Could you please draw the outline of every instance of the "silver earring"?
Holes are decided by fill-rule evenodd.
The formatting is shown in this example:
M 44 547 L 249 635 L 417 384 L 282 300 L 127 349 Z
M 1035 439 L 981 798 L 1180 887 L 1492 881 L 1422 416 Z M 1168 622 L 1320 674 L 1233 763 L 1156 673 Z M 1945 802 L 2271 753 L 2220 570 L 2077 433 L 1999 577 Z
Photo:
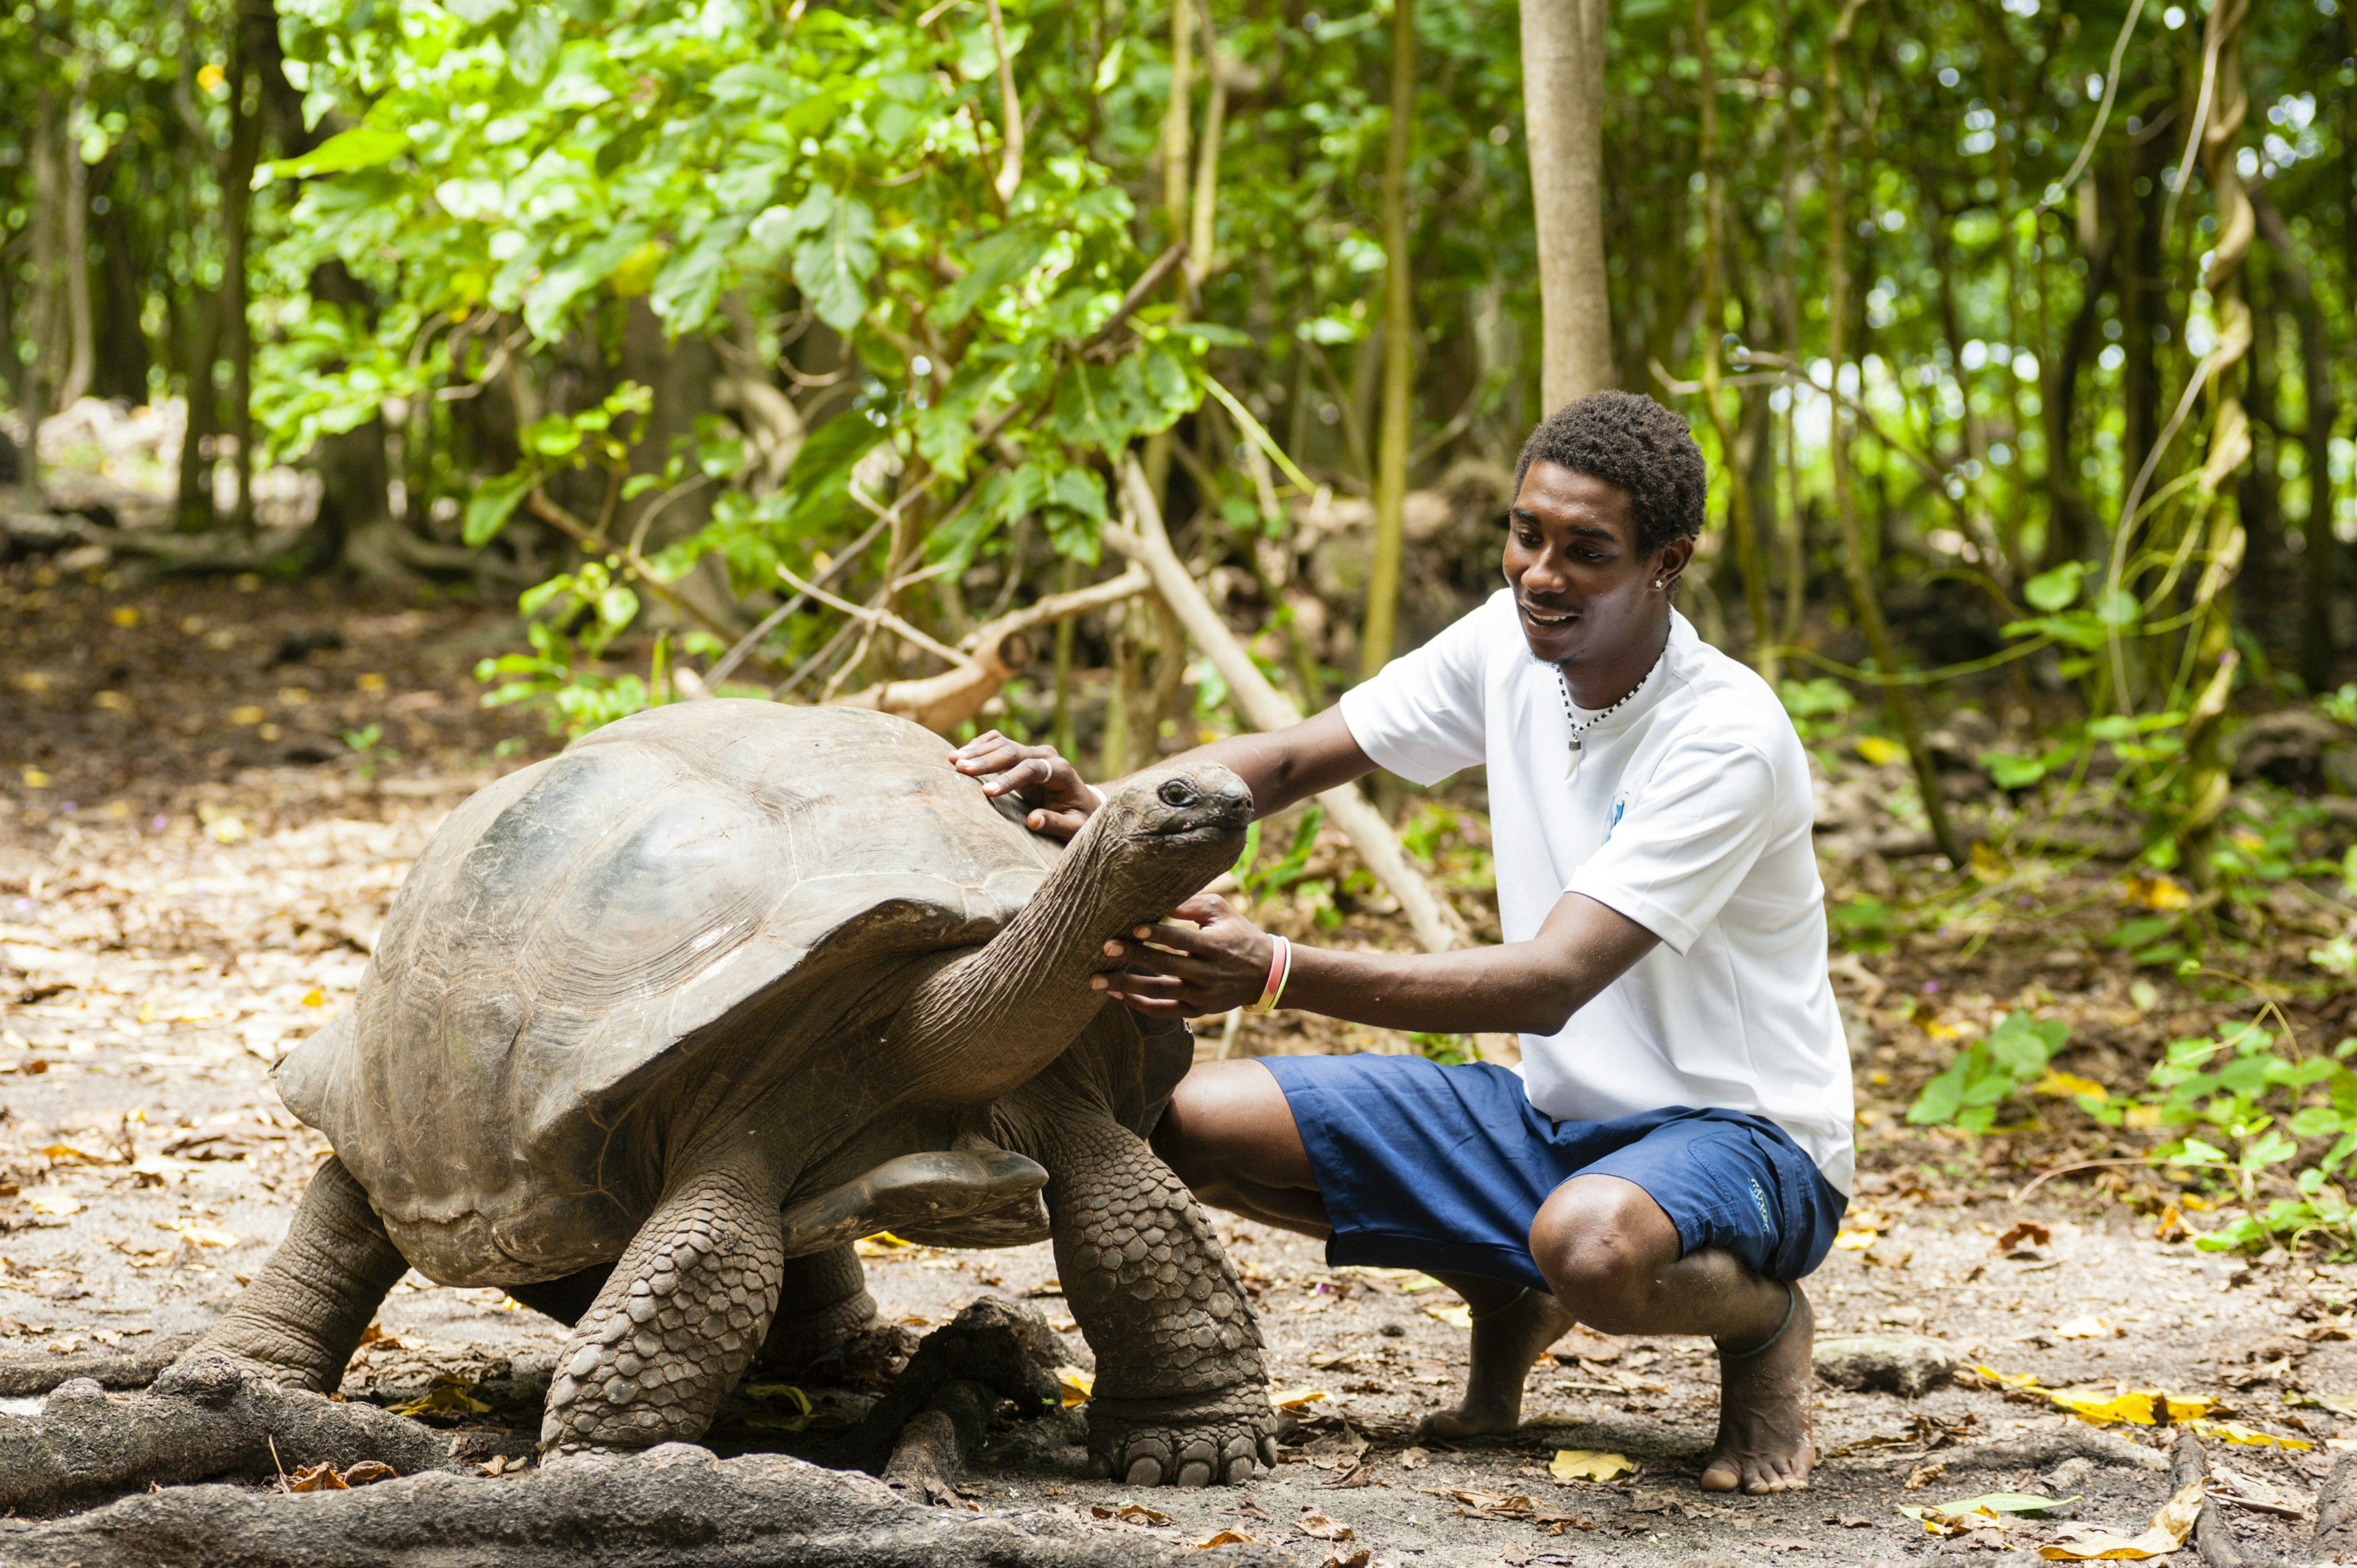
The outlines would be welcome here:
M 1652 586 L 1655 590 L 1662 590 L 1665 585 L 1664 580 L 1658 576 L 1653 580 Z

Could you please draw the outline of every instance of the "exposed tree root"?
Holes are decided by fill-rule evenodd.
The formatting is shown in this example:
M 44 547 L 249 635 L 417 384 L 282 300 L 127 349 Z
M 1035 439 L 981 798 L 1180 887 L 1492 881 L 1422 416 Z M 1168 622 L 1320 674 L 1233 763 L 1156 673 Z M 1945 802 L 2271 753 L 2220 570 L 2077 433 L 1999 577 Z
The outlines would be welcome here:
M 505 1568 L 1135 1568 L 1187 1563 L 1285 1568 L 1291 1560 L 1261 1547 L 1192 1551 L 1146 1541 L 1130 1532 L 1100 1535 L 1066 1516 L 1005 1520 L 909 1503 L 877 1480 L 769 1454 L 720 1461 L 699 1446 L 670 1444 L 632 1457 L 581 1456 L 496 1480 L 434 1473 L 352 1489 L 281 1498 L 216 1485 L 136 1496 L 70 1520 L 37 1524 L 0 1520 L 0 1561 L 36 1568 L 423 1568 L 459 1562 L 494 1562 Z
M 198 1337 L 180 1334 L 152 1342 L 133 1352 L 14 1357 L 0 1362 L 0 1398 L 24 1398 L 45 1394 L 76 1379 L 89 1379 L 110 1390 L 135 1390 L 148 1387 Z
M 2357 1490 L 2357 1455 L 2343 1454 L 2319 1494 L 2313 1537 L 2289 1558 L 2247 1553 L 2242 1549 L 2223 1509 L 2205 1499 L 2190 1541 L 2204 1568 L 2300 1568 L 2338 1557 L 2340 1544 L 2347 1541 L 2352 1490 Z M 2179 1432 L 2172 1452 L 2169 1484 L 2172 1494 L 2193 1481 L 2210 1475 L 2206 1450 L 2192 1432 Z
M 940 1389 L 927 1406 L 902 1426 L 882 1476 L 886 1483 L 915 1501 L 955 1507 L 954 1478 L 964 1470 L 966 1456 L 977 1448 L 1000 1397 L 995 1391 L 962 1379 Z
M 167 1369 L 148 1394 L 110 1395 L 94 1380 L 81 1378 L 57 1388 L 35 1419 L 0 1418 L 0 1510 L 38 1515 L 147 1487 L 224 1477 L 263 1478 L 327 1460 L 340 1467 L 375 1459 L 406 1475 L 445 1464 L 447 1440 L 425 1426 L 364 1403 L 338 1402 L 317 1394 L 284 1391 L 232 1362 L 205 1359 Z
M 850 1439 L 849 1450 L 862 1468 L 881 1472 L 900 1444 L 902 1431 L 936 1402 L 936 1396 L 952 1383 L 970 1381 L 1014 1402 L 1022 1416 L 1037 1415 L 1058 1407 L 1060 1390 L 1051 1369 L 1060 1355 L 1056 1337 L 1037 1311 L 996 1297 L 984 1297 L 967 1305 L 952 1323 L 927 1334 L 893 1385 L 870 1410 Z M 931 1443 L 942 1440 L 937 1423 L 928 1423 Z M 954 1473 L 956 1444 L 947 1449 Z

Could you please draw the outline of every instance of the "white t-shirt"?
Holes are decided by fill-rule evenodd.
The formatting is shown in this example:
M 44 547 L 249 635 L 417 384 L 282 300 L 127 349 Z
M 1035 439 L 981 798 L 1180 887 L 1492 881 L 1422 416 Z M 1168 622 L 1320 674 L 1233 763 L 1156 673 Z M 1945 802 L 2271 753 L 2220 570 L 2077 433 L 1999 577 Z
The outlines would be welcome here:
M 1806 755 L 1775 693 L 1755 672 L 1705 643 L 1674 610 L 1664 658 L 1627 706 L 1585 731 L 1579 768 L 1565 780 L 1571 730 L 1558 670 L 1530 654 L 1509 589 L 1341 698 L 1342 715 L 1361 748 L 1381 767 L 1427 786 L 1467 766 L 1486 762 L 1501 922 L 1507 942 L 1531 940 L 1566 891 L 1589 896 L 1653 932 L 1661 942 L 1579 1011 L 1556 1036 L 1522 1036 L 1525 1088 L 1533 1107 L 1554 1120 L 1604 1120 L 1674 1105 L 1750 1112 L 1782 1126 L 1845 1194 L 1853 1185 L 1853 1105 L 1848 1048 L 1827 972 L 1827 929 L 1813 843 L 1813 789 Z

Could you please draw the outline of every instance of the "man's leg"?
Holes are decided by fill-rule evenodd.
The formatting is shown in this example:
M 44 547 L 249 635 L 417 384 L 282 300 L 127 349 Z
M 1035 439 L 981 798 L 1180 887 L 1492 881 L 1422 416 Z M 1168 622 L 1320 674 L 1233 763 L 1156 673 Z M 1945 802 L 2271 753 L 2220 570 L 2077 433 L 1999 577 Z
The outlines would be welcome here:
M 1154 1147 L 1201 1201 L 1254 1219 L 1323 1240 L 1331 1229 L 1295 1118 L 1275 1076 L 1256 1060 L 1234 1060 L 1200 1064 L 1182 1080 L 1153 1138 Z M 1434 1413 L 1419 1429 L 1420 1434 L 1448 1438 L 1515 1430 L 1527 1371 L 1539 1355 L 1568 1331 L 1574 1320 L 1551 1296 L 1506 1282 L 1454 1274 L 1437 1275 L 1466 1301 L 1472 1315 L 1471 1363 L 1465 1397 L 1456 1410 Z
M 1273 1074 L 1256 1060 L 1240 1059 L 1198 1064 L 1182 1079 L 1150 1141 L 1155 1150 L 1200 1201 L 1270 1225 L 1324 1240 L 1332 1230 L 1298 1129 L 1285 1095 Z
M 1800 1288 L 1762 1277 L 1724 1250 L 1705 1247 L 1682 1257 L 1676 1227 L 1645 1189 L 1615 1176 L 1577 1176 L 1555 1189 L 1532 1224 L 1532 1255 L 1559 1300 L 1582 1322 L 1608 1334 L 1703 1335 L 1717 1340 L 1721 1357 L 1721 1411 L 1717 1439 L 1700 1481 L 1705 1489 L 1760 1494 L 1804 1487 L 1813 1456 L 1807 1404 L 1814 1320 Z

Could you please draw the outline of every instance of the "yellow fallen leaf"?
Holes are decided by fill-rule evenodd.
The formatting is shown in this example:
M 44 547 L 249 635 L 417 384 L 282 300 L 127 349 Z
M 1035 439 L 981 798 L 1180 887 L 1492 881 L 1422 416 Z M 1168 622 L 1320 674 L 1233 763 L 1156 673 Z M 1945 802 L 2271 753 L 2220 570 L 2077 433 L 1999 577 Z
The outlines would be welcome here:
M 1556 1451 L 1548 1467 L 1551 1475 L 1560 1481 L 1587 1480 L 1604 1482 L 1624 1473 L 1635 1473 L 1637 1466 L 1624 1455 L 1602 1451 L 1566 1449 Z
M 69 1216 L 81 1211 L 84 1207 L 81 1201 L 56 1188 L 33 1189 L 24 1195 L 27 1208 L 38 1214 L 58 1217 Z
M 1871 1230 L 1858 1229 L 1855 1230 L 1844 1230 L 1838 1232 L 1834 1243 L 1835 1248 L 1843 1250 L 1863 1251 L 1873 1246 L 1878 1238 L 1878 1233 Z
M 1870 764 L 1878 767 L 1888 766 L 1905 760 L 1908 754 L 1900 744 L 1883 736 L 1869 735 L 1859 736 L 1855 744 L 1858 755 Z
M 887 1231 L 882 1231 L 855 1241 L 855 1251 L 861 1256 L 882 1256 L 918 1245 Z
M 136 607 L 130 605 L 119 605 L 110 612 L 110 618 L 114 626 L 126 628 L 134 628 L 140 624 L 142 618 L 141 610 Z
M 1436 1306 L 1426 1308 L 1428 1315 L 1440 1321 L 1457 1327 L 1469 1329 L 1471 1326 L 1471 1317 L 1469 1306 L 1461 1304 L 1451 1306 Z
M 247 836 L 247 829 L 239 817 L 232 813 L 216 818 L 210 825 L 211 837 L 222 844 L 235 843 Z
M 2061 1322 L 2053 1329 L 2057 1337 L 2065 1339 L 2080 1339 L 2105 1337 L 2112 1335 L 2113 1326 L 2106 1319 L 2093 1316 L 2086 1316 Z
M 2306 1440 L 2275 1435 L 2232 1422 L 2195 1419 L 2187 1423 L 2189 1428 L 2201 1437 L 2218 1440 L 2231 1444 L 2279 1446 L 2289 1450 L 2310 1451 L 2314 1445 Z
M 390 1408 L 390 1412 L 398 1415 L 414 1416 L 430 1412 L 486 1413 L 492 1408 L 471 1396 L 466 1385 L 451 1380 L 440 1380 L 426 1395 Z
M 130 700 L 122 693 L 112 690 L 102 690 L 94 693 L 92 700 L 94 705 L 102 710 L 116 712 L 128 711 L 132 706 Z
M 355 686 L 358 691 L 364 693 L 382 692 L 386 686 L 386 680 L 381 673 L 366 672 L 356 677 Z
M 2157 1105 L 2138 1105 L 2126 1108 L 2124 1113 L 2124 1125 L 2131 1130 L 2150 1131 L 2159 1128 L 2164 1107 Z
M 91 1150 L 70 1143 L 60 1142 L 41 1148 L 38 1152 L 54 1163 L 111 1164 L 116 1157 L 110 1153 Z
M 307 1007 L 318 1007 L 324 1005 L 326 1000 L 323 990 L 315 986 L 302 998 L 301 1004 Z
M 242 704 L 231 709 L 228 716 L 232 725 L 240 726 L 251 726 L 260 725 L 267 716 L 266 711 L 260 706 L 250 704 Z
M 48 788 L 52 781 L 51 775 L 42 770 L 29 766 L 21 769 L 22 781 L 27 789 L 39 789 Z
M 1409 1276 L 1400 1282 L 1398 1288 L 1405 1294 L 1415 1294 L 1438 1287 L 1441 1282 L 1430 1275 L 1420 1272 L 1410 1272 Z
M 1224 1529 L 1214 1531 L 1189 1543 L 1193 1548 L 1205 1549 L 1232 1544 L 1254 1544 L 1254 1537 L 1233 1529 Z
M 2175 1494 L 2155 1516 L 2147 1530 L 2131 1539 L 2090 1527 L 2066 1526 L 2061 1538 L 2039 1549 L 2041 1558 L 2057 1561 L 2140 1560 L 2169 1555 L 2182 1548 L 2191 1532 L 2201 1510 L 2207 1486 L 2206 1479 L 2194 1479 Z
M 2032 1092 L 2061 1097 L 2074 1097 L 2081 1094 L 2092 1094 L 2103 1099 L 2109 1096 L 2105 1086 L 2085 1077 L 2050 1069 L 2040 1079 L 2029 1086 Z
M 199 1224 L 188 1224 L 172 1227 L 176 1231 L 190 1243 L 200 1247 L 229 1248 L 240 1244 L 244 1239 L 237 1233 L 224 1229 Z
M 2158 1425 L 2187 1422 L 2207 1415 L 2218 1402 L 2206 1396 L 2172 1395 L 2160 1391 L 2126 1389 L 2115 1386 L 2110 1390 L 2097 1389 L 2042 1390 L 2056 1405 L 2093 1424 L 2122 1423 L 2141 1425 Z
M 1077 1367 L 1065 1366 L 1055 1369 L 1062 1407 L 1069 1409 L 1084 1403 L 1092 1397 L 1093 1379 L 1091 1373 Z
M 2125 889 L 2128 901 L 2156 911 L 2172 911 L 2189 908 L 2191 901 L 2189 891 L 2165 875 L 2146 876 L 2138 875 L 2126 879 Z
M 1270 1395 L 1271 1405 L 1282 1409 L 1298 1409 L 1310 1403 L 1329 1400 L 1327 1391 L 1311 1387 L 1303 1387 L 1295 1389 L 1273 1391 Z

